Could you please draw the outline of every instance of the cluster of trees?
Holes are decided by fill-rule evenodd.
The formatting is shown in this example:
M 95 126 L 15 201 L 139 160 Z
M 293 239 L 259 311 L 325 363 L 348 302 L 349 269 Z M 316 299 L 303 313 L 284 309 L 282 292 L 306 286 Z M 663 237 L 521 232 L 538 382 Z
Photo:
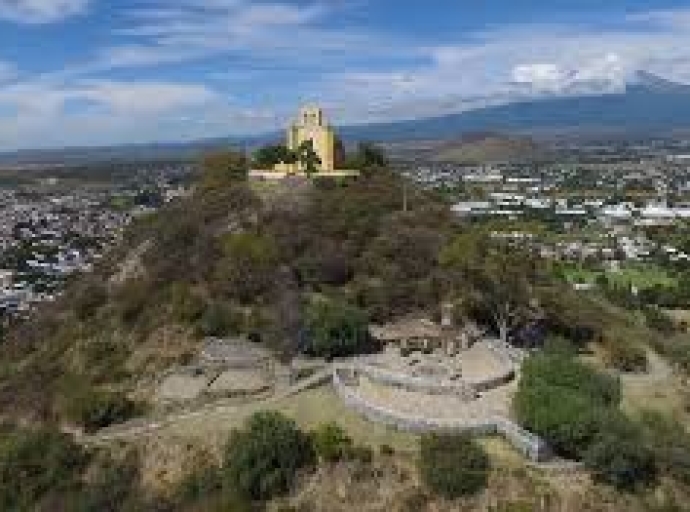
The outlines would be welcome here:
M 533 289 L 540 279 L 540 269 L 534 259 L 517 248 L 491 241 L 486 233 L 479 231 L 471 231 L 458 236 L 440 252 L 440 262 L 454 276 L 457 289 L 470 289 L 474 292 L 471 297 L 473 307 L 479 310 L 478 314 L 487 317 L 494 326 L 502 341 L 507 342 L 510 334 L 530 319 L 536 294 Z
M 524 365 L 518 391 L 514 400 L 514 409 L 521 424 L 546 440 L 556 453 L 562 456 L 583 461 L 597 479 L 622 489 L 630 489 L 652 482 L 656 476 L 656 467 L 653 452 L 645 442 L 642 428 L 619 411 L 620 391 L 620 382 L 605 374 L 599 373 L 574 358 L 574 353 L 560 350 L 536 355 L 530 358 Z
M 314 449 L 308 436 L 299 430 L 294 422 L 275 412 L 263 412 L 251 417 L 243 430 L 237 431 L 232 435 L 225 452 L 224 477 L 231 486 L 242 495 L 253 500 L 264 500 L 288 492 L 292 486 L 300 470 L 315 463 Z
M 284 145 L 276 144 L 267 145 L 256 150 L 253 156 L 253 162 L 256 167 L 264 169 L 271 169 L 279 164 L 290 164 L 301 163 L 308 175 L 313 174 L 318 171 L 318 166 L 322 163 L 314 149 L 313 141 L 304 141 L 294 152 Z M 376 168 L 381 169 L 386 167 L 388 163 L 385 153 L 379 148 L 373 144 L 364 142 L 359 144 L 354 152 L 347 155 L 341 141 L 337 139 L 335 151 L 336 168 L 361 170 L 365 172 Z
M 254 154 L 254 164 L 258 167 L 264 169 L 271 169 L 279 164 L 291 164 L 300 163 L 308 176 L 317 173 L 322 162 L 315 150 L 313 142 L 310 139 L 300 144 L 298 148 L 293 151 L 283 145 L 271 145 L 265 146 L 257 150 Z
M 300 163 L 308 175 L 315 174 L 322 163 L 312 141 L 306 140 L 294 151 L 281 144 L 269 144 L 258 148 L 250 158 L 245 153 L 233 150 L 217 151 L 204 155 L 201 160 L 202 178 L 201 183 L 204 188 L 212 188 L 222 186 L 246 179 L 250 167 L 261 169 L 272 169 L 279 164 L 293 164 Z M 336 140 L 335 159 L 336 168 L 343 169 L 356 169 L 367 173 L 377 169 L 387 168 L 388 160 L 383 150 L 371 143 L 363 142 L 358 145 L 355 151 L 347 154 L 341 141 Z
M 370 342 L 368 332 L 368 318 L 365 312 L 358 308 L 349 304 L 327 299 L 316 300 L 308 306 L 305 314 L 306 342 L 303 349 L 307 354 L 317 357 L 331 358 L 350 356 L 368 350 Z

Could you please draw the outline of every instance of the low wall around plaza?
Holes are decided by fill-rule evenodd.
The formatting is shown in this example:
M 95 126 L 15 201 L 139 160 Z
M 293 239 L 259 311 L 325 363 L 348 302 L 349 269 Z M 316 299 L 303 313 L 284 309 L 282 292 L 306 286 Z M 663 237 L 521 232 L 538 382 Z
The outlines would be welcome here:
M 410 376 L 366 365 L 358 365 L 352 369 L 364 375 L 373 382 L 382 385 L 396 387 L 404 390 L 423 393 L 433 395 L 456 395 L 466 400 L 474 400 L 477 396 L 477 389 L 463 380 L 454 381 L 441 381 L 430 379 Z
M 517 450 L 527 458 L 536 462 L 540 462 L 549 458 L 550 454 L 548 447 L 544 441 L 505 418 L 492 417 L 479 421 L 454 420 L 408 416 L 369 402 L 355 392 L 356 386 L 356 368 L 341 368 L 335 367 L 332 372 L 332 380 L 335 391 L 347 406 L 358 413 L 369 421 L 386 425 L 399 431 L 420 434 L 432 432 L 448 434 L 467 433 L 480 436 L 495 435 L 501 435 Z

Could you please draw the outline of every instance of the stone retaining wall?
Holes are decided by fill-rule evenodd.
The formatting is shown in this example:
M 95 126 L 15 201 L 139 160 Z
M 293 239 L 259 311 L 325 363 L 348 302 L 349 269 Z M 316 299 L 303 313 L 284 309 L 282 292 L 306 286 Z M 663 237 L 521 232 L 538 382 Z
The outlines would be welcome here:
M 420 434 L 429 432 L 446 433 L 470 433 L 476 435 L 500 435 L 506 438 L 518 451 L 531 460 L 537 462 L 547 459 L 550 454 L 547 446 L 541 439 L 526 431 L 508 419 L 494 417 L 481 421 L 464 421 L 406 416 L 378 405 L 371 404 L 355 392 L 352 386 L 348 386 L 346 382 L 352 382 L 353 368 L 336 368 L 332 371 L 332 379 L 335 391 L 347 406 L 356 411 L 368 420 L 377 423 L 381 423 L 400 431 Z

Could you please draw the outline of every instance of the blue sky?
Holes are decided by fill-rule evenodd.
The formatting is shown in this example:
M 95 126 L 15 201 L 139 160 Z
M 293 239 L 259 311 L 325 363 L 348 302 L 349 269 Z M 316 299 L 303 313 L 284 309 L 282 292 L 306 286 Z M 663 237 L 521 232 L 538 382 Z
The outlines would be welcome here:
M 367 122 L 429 116 L 527 98 L 622 91 L 638 70 L 648 70 L 670 79 L 690 83 L 690 6 L 680 0 L 541 0 L 89 0 L 0 0 L 0 150 L 23 148 L 181 140 L 261 132 L 281 126 L 303 101 L 323 103 L 336 123 Z

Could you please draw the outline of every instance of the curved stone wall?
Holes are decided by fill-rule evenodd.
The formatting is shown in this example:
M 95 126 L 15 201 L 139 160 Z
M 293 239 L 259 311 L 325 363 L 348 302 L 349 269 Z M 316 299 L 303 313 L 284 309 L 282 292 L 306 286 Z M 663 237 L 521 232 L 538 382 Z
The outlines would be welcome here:
M 334 368 L 332 374 L 334 389 L 345 404 L 370 421 L 383 424 L 400 431 L 420 434 L 429 432 L 446 433 L 470 433 L 476 435 L 500 435 L 507 439 L 518 451 L 531 460 L 536 461 L 541 461 L 549 458 L 549 451 L 547 445 L 538 437 L 526 431 L 511 421 L 505 418 L 490 417 L 485 420 L 472 422 L 466 421 L 416 417 L 404 415 L 392 410 L 370 403 L 354 391 L 354 387 L 347 384 L 357 379 L 352 368 Z
M 475 387 L 467 383 L 463 380 L 454 381 L 440 381 L 436 380 L 410 376 L 367 365 L 361 365 L 352 366 L 351 370 L 356 371 L 364 375 L 373 382 L 383 385 L 397 387 L 405 390 L 434 395 L 457 395 L 466 400 L 472 400 L 476 398 L 477 393 Z

